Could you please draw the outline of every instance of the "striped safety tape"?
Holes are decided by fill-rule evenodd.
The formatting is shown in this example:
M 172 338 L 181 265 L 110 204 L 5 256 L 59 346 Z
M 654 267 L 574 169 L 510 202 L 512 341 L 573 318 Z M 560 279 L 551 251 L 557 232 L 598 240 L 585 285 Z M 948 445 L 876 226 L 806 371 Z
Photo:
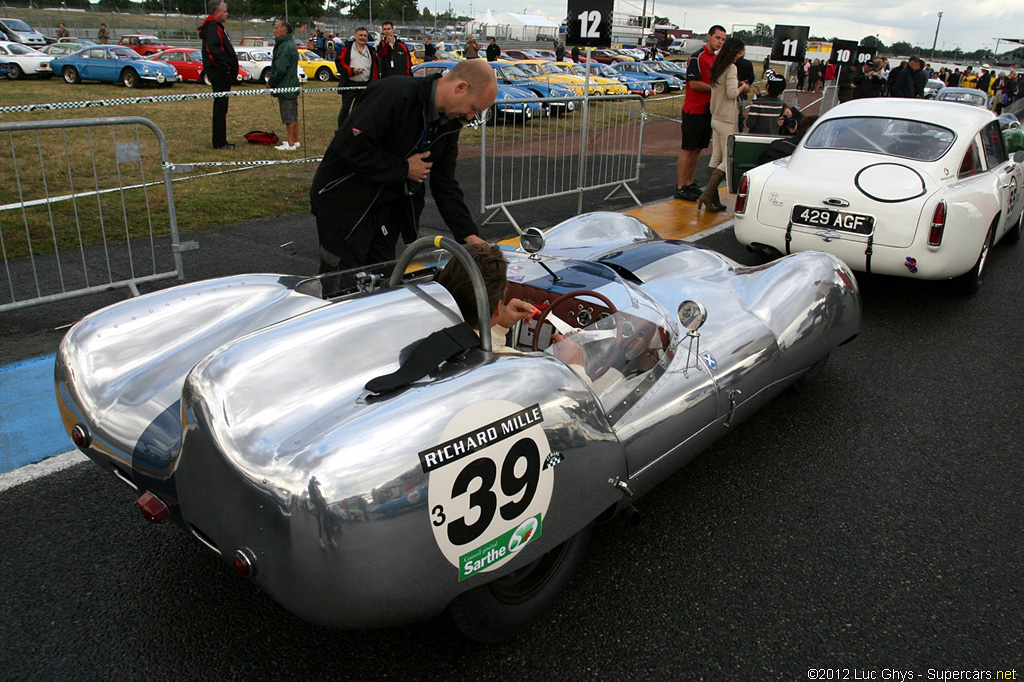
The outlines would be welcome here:
M 62 102 L 38 104 L 0 106 L 0 115 L 14 113 L 85 108 L 121 106 L 125 105 L 193 100 L 210 99 L 220 97 L 232 97 L 259 96 L 280 93 L 295 92 L 297 88 L 281 88 L 271 89 L 267 88 L 224 92 L 194 93 L 170 95 L 158 95 L 74 102 Z M 317 92 L 336 92 L 338 88 L 317 88 L 303 89 L 301 94 Z

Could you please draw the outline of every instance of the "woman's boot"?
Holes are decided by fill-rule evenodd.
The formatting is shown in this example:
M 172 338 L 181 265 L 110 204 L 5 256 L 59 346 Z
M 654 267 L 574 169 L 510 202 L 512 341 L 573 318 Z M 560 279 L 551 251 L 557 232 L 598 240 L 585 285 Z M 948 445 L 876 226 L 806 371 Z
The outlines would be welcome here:
M 721 170 L 717 168 L 712 171 L 709 177 L 706 188 L 698 200 L 698 208 L 704 208 L 709 211 L 722 211 L 726 208 L 720 201 L 718 189 L 720 184 L 725 177 L 725 173 Z

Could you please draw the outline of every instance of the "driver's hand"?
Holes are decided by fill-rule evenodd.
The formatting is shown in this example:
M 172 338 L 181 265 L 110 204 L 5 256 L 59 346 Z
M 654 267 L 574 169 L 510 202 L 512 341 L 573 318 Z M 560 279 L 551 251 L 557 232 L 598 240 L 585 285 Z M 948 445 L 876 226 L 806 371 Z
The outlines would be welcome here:
M 585 355 L 581 346 L 571 339 L 561 334 L 556 333 L 551 335 L 552 345 L 550 351 L 561 361 L 568 365 L 573 365 L 584 366 Z
M 502 306 L 498 319 L 498 324 L 507 328 L 511 328 L 517 321 L 530 319 L 537 310 L 534 306 L 517 298 L 511 298 L 508 302 Z

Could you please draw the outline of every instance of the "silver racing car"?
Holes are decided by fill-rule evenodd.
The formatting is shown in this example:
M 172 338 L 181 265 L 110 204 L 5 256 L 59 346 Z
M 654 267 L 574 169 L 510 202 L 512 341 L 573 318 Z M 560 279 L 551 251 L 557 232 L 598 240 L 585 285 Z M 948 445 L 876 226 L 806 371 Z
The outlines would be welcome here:
M 128 300 L 91 314 L 69 330 L 56 359 L 56 389 L 64 424 L 77 447 L 136 491 L 138 506 L 149 521 L 172 520 L 289 610 L 310 621 L 339 628 L 372 628 L 430 618 L 448 609 L 462 632 L 484 642 L 510 637 L 538 616 L 553 601 L 578 564 L 595 521 L 620 513 L 634 514 L 633 502 L 794 382 L 811 381 L 832 351 L 858 334 L 861 307 L 855 278 L 840 260 L 819 252 L 798 253 L 761 267 L 745 267 L 698 245 L 659 239 L 644 223 L 625 215 L 597 213 L 572 218 L 543 234 L 531 228 L 517 250 L 508 250 L 507 294 L 535 304 L 541 313 L 511 329 L 500 354 L 488 328 L 470 334 L 453 297 L 433 276 L 442 260 L 457 257 L 472 275 L 479 319 L 490 319 L 483 279 L 466 251 L 446 238 L 409 246 L 387 276 L 373 270 L 311 278 L 258 274 L 191 283 Z M 578 362 L 563 362 L 557 344 L 576 344 Z

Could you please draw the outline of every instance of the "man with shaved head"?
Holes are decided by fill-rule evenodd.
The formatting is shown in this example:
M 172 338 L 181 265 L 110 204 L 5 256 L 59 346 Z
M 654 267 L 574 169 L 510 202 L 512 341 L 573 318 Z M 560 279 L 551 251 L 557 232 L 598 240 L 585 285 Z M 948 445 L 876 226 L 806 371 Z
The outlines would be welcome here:
M 358 104 L 339 127 L 316 172 L 310 192 L 311 210 L 316 218 L 320 247 L 320 273 L 349 269 L 393 259 L 399 233 L 407 244 L 416 239 L 420 214 L 425 204 L 425 183 L 429 181 L 431 192 L 443 219 L 455 238 L 463 243 L 482 242 L 455 175 L 459 134 L 463 123 L 474 119 L 494 103 L 498 91 L 494 71 L 484 60 L 469 60 L 460 62 L 446 74 L 420 78 L 397 76 L 372 82 L 360 97 Z

